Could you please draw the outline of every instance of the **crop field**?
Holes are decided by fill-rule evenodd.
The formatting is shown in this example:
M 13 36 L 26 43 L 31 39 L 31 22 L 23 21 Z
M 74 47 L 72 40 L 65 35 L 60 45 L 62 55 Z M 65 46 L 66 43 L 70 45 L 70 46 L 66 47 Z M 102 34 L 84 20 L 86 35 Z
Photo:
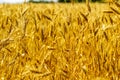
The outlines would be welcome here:
M 0 4 L 0 80 L 120 80 L 120 4 L 115 2 L 116 3 L 91 3 L 89 9 L 88 8 L 85 3 L 77 3 L 73 4 L 69 3 L 58 3 L 42 4 L 44 3 L 37 4 L 33 3 L 17 4 Z

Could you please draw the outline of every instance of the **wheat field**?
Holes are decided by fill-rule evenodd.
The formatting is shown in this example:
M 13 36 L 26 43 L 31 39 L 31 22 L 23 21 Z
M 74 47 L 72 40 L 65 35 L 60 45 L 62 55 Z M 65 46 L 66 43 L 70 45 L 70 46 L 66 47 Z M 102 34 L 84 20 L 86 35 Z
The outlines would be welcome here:
M 91 11 L 88 11 L 87 7 L 84 3 L 66 4 L 58 3 L 46 4 L 40 3 L 42 4 L 25 3 L 27 4 L 0 4 L 0 80 L 120 80 L 120 7 L 119 3 L 91 3 L 90 6 Z

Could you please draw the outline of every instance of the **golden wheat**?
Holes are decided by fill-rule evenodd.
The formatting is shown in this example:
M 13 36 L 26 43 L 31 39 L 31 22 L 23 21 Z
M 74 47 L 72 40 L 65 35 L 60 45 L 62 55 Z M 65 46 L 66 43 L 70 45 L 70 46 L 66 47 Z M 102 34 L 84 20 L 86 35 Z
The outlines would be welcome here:
M 119 28 L 120 22 L 119 10 L 115 8 L 120 6 L 119 4 L 113 5 L 102 4 L 96 3 L 91 3 L 91 7 L 87 6 L 92 10 L 89 13 L 87 8 L 86 10 L 86 5 L 82 3 L 73 5 L 69 4 L 57 4 L 59 3 L 53 4 L 34 4 L 31 3 L 27 4 L 13 4 L 15 5 L 1 4 L 0 7 L 0 63 L 0 79 L 3 80 L 34 80 L 32 79 L 41 80 L 120 80 L 120 26 Z

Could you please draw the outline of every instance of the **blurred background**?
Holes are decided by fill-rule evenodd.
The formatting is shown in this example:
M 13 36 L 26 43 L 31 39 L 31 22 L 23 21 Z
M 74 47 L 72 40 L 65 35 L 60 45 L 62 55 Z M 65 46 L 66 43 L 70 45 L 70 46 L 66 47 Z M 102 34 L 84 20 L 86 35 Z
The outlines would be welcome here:
M 0 3 L 18 3 L 29 2 L 38 3 L 42 2 L 43 4 L 43 2 L 47 3 L 54 2 L 67 2 L 74 1 L 72 0 L 0 0 Z M 107 0 L 89 0 L 92 2 L 105 2 L 109 0 Z M 85 2 L 85 0 L 74 0 L 76 2 Z

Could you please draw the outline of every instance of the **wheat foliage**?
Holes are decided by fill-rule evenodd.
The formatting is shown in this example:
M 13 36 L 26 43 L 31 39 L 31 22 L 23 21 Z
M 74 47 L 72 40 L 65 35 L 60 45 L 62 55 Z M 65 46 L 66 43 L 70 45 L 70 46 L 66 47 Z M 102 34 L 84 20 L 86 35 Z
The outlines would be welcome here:
M 60 80 L 120 80 L 120 19 L 120 15 L 116 12 L 120 10 L 119 10 L 112 6 L 119 7 L 115 5 L 99 4 L 97 3 L 91 4 L 91 12 L 89 13 L 87 9 L 85 4 L 73 4 L 75 5 L 67 4 L 68 5 L 62 4 L 33 4 L 15 4 L 14 5 L 2 4 L 0 6 L 0 79 L 3 80 Z

